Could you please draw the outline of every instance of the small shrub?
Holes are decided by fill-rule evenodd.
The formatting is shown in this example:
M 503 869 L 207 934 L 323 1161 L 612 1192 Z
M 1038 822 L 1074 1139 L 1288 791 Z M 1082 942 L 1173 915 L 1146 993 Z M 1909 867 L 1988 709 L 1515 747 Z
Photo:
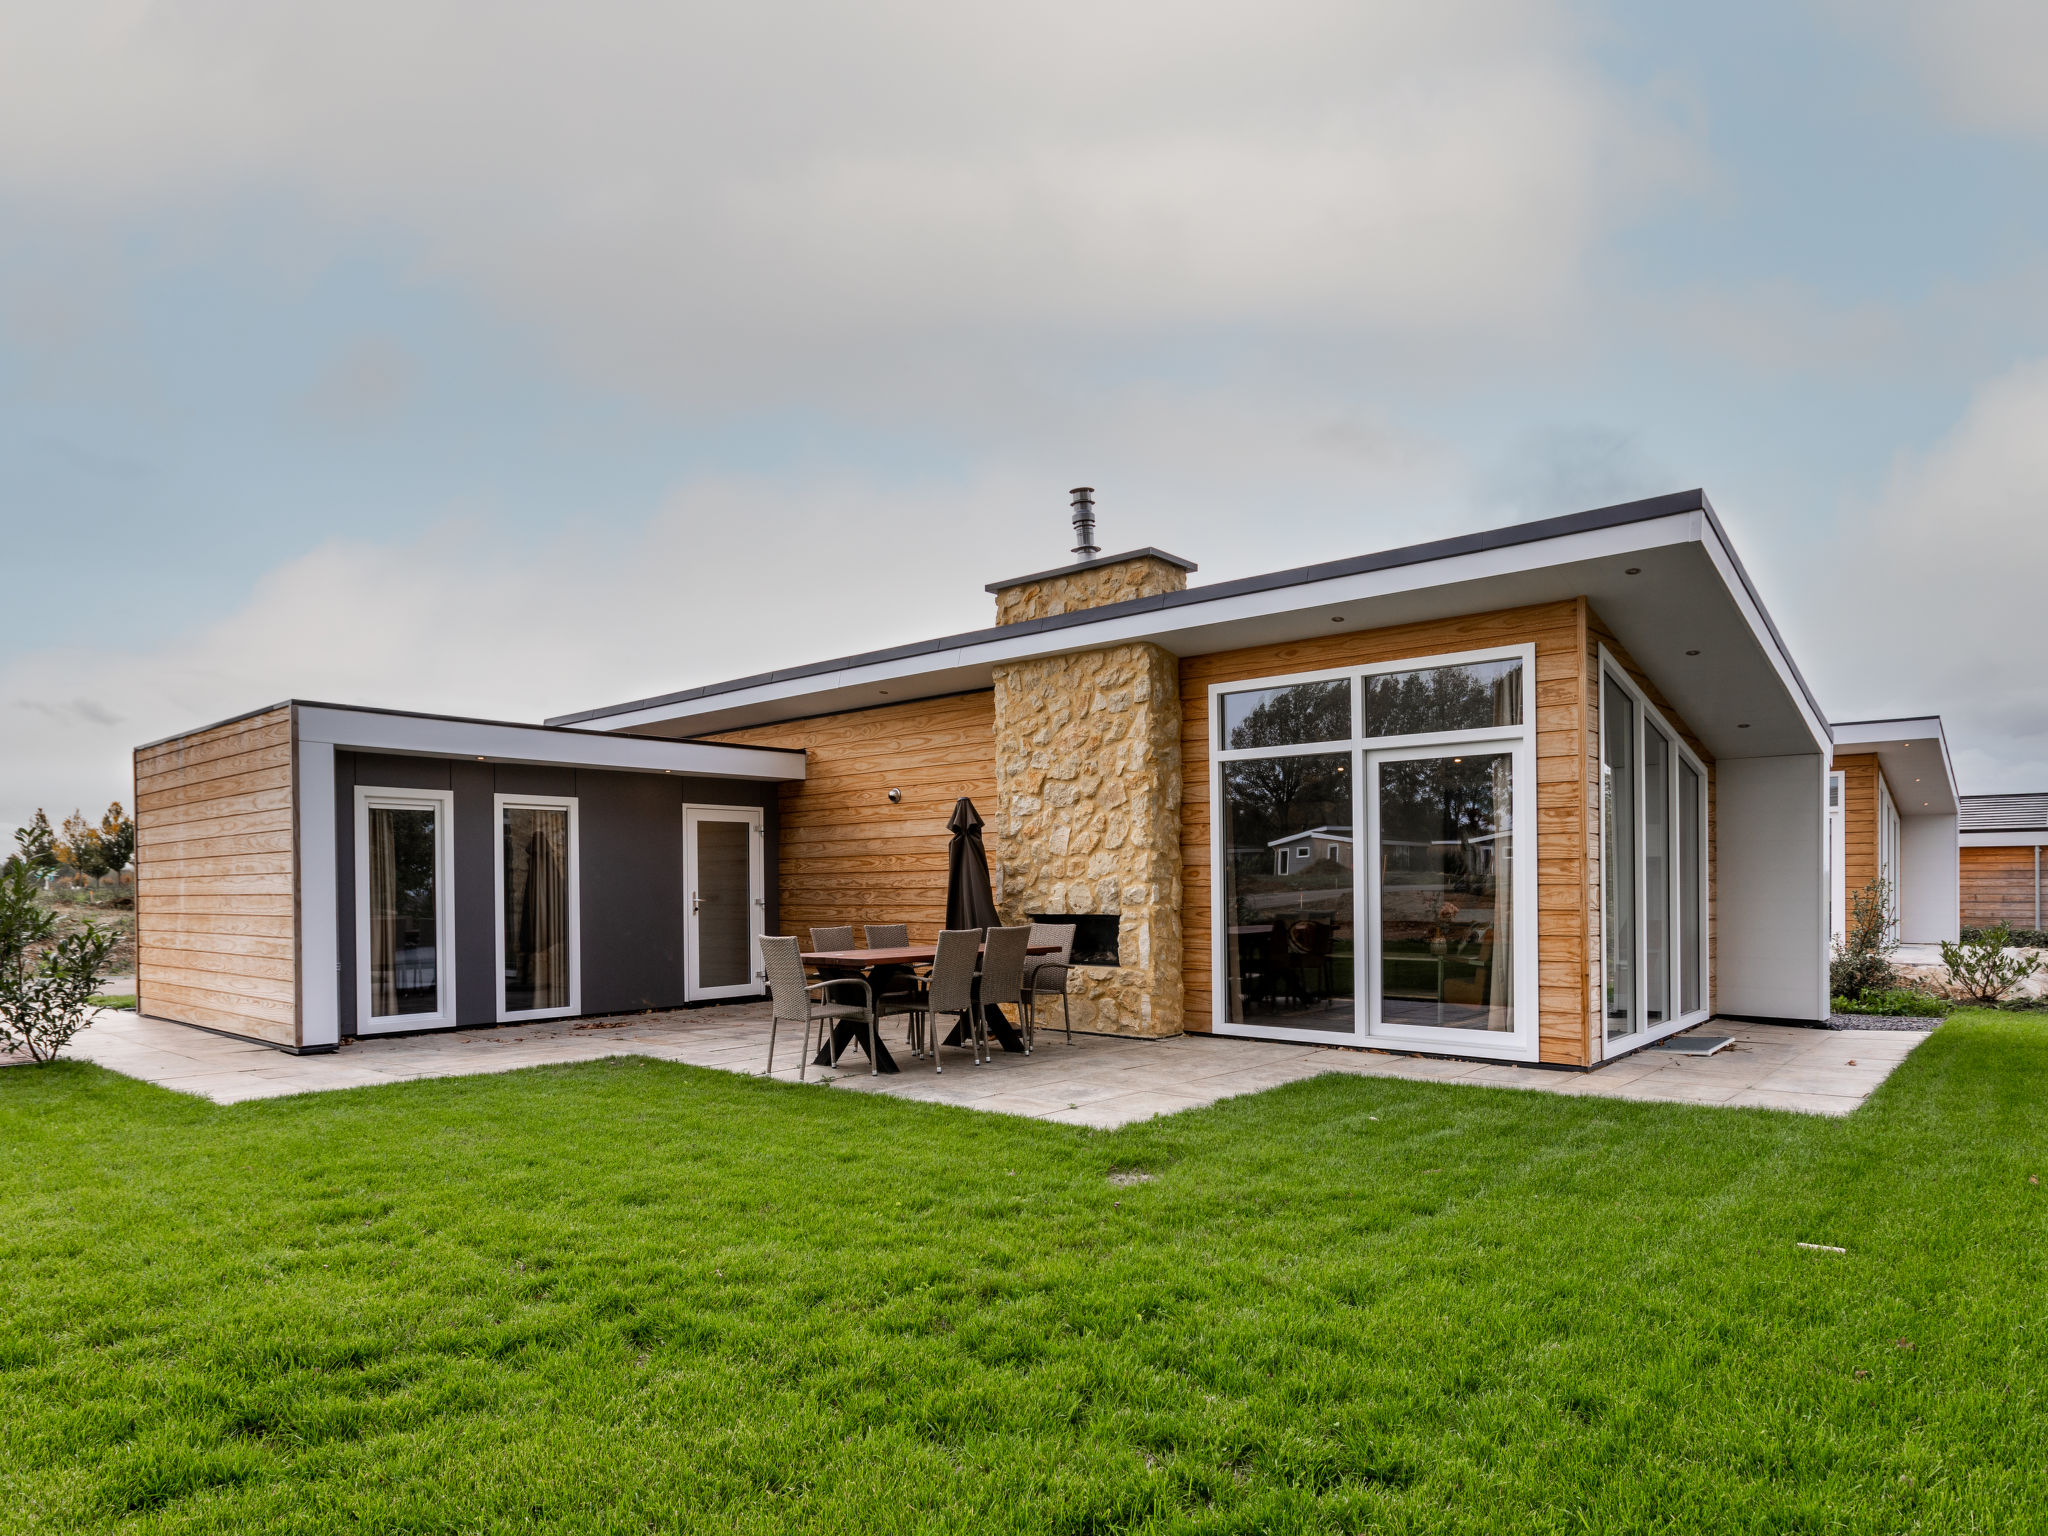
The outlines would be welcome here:
M 1960 943 L 1942 942 L 1941 949 L 1951 988 L 1961 997 L 1974 1002 L 1996 1005 L 2009 992 L 2041 970 L 2040 963 L 2029 956 L 2007 953 L 2012 941 L 2011 930 L 2003 924 L 1982 932 L 1979 940 Z
M 1831 999 L 1831 1010 L 1836 1013 L 1860 1015 L 1926 1017 L 1946 1017 L 1952 1006 L 1923 992 L 1903 988 L 1879 992 L 1868 992 L 1855 1000 L 1840 995 Z
M 2012 946 L 2026 948 L 2048 948 L 2048 931 L 2031 928 L 2011 928 L 2008 943 Z M 1963 927 L 1960 932 L 1961 941 L 1966 944 L 1982 942 L 1987 934 L 1994 930 L 1983 927 Z
M 36 1062 L 50 1061 L 88 1021 L 89 999 L 98 994 L 108 956 L 116 942 L 116 935 L 85 920 L 78 930 L 54 939 L 55 915 L 37 899 L 37 880 L 27 866 L 19 864 L 0 877 L 0 1050 L 10 1054 L 25 1049 Z
M 1888 992 L 1899 989 L 1899 978 L 1889 958 L 1896 946 L 1890 937 L 1894 921 L 1889 883 L 1878 876 L 1852 897 L 1850 918 L 1844 937 L 1835 943 L 1830 962 L 1830 989 L 1832 994 L 1855 1002 L 1868 993 Z

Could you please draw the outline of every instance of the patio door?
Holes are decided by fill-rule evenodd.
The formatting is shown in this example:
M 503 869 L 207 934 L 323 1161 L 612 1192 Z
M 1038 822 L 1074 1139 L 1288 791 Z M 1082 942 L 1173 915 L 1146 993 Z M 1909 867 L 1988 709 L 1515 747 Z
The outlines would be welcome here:
M 743 807 L 685 807 L 684 850 L 686 945 L 686 998 L 691 1001 L 759 995 L 766 986 L 756 942 L 765 929 L 764 838 L 763 812 Z

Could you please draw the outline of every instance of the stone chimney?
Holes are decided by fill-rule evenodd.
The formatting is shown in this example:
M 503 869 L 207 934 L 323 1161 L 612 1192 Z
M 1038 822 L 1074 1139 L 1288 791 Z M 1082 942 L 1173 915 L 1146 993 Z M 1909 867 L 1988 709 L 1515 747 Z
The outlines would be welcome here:
M 1176 1034 L 1183 1028 L 1180 817 L 1182 786 L 1178 660 L 1171 652 L 1147 642 L 1090 645 L 1085 629 L 1075 629 L 1073 650 L 993 667 L 1002 914 L 1006 922 L 1025 923 L 1035 915 L 1117 917 L 1117 964 L 1078 964 L 1069 975 L 1069 995 L 1075 1028 L 1144 1037 Z M 1092 490 L 1073 491 L 1074 564 L 989 585 L 997 601 L 999 626 L 1183 590 L 1194 563 L 1152 548 L 1101 557 L 1095 544 Z
M 987 585 L 987 590 L 996 596 L 998 627 L 1132 599 L 1185 590 L 1188 573 L 1198 569 L 1194 563 L 1151 547 L 1102 557 L 1096 544 L 1092 487 L 1077 487 L 1071 493 L 1075 563 Z

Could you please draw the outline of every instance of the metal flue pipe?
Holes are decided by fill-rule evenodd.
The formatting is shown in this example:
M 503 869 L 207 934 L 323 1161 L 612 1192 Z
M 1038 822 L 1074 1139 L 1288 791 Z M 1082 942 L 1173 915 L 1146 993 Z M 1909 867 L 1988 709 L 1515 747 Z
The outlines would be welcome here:
M 1071 552 L 1079 559 L 1085 560 L 1099 554 L 1099 547 L 1095 541 L 1095 518 L 1093 506 L 1093 487 L 1077 487 L 1072 490 L 1072 521 L 1077 541 Z

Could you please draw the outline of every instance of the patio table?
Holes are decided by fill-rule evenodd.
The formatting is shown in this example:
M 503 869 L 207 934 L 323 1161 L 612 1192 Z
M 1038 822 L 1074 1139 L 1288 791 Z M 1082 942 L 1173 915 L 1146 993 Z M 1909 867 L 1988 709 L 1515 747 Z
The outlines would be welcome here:
M 936 957 L 936 945 L 910 945 L 884 948 L 865 948 L 804 952 L 800 958 L 823 973 L 867 973 L 871 983 L 875 972 L 888 967 L 908 968 L 920 964 L 930 964 Z M 1022 1052 L 1023 1041 L 999 1008 L 989 1009 L 988 1026 L 1006 1052 Z M 824 1065 L 835 1064 L 848 1044 L 866 1042 L 860 1026 L 842 1021 L 834 1030 Z M 888 1074 L 899 1070 L 880 1037 L 879 1021 L 876 1033 L 877 1071 Z M 1045 955 L 1059 952 L 1057 945 L 1028 945 L 1027 955 Z M 946 1043 L 958 1044 L 958 1025 Z

